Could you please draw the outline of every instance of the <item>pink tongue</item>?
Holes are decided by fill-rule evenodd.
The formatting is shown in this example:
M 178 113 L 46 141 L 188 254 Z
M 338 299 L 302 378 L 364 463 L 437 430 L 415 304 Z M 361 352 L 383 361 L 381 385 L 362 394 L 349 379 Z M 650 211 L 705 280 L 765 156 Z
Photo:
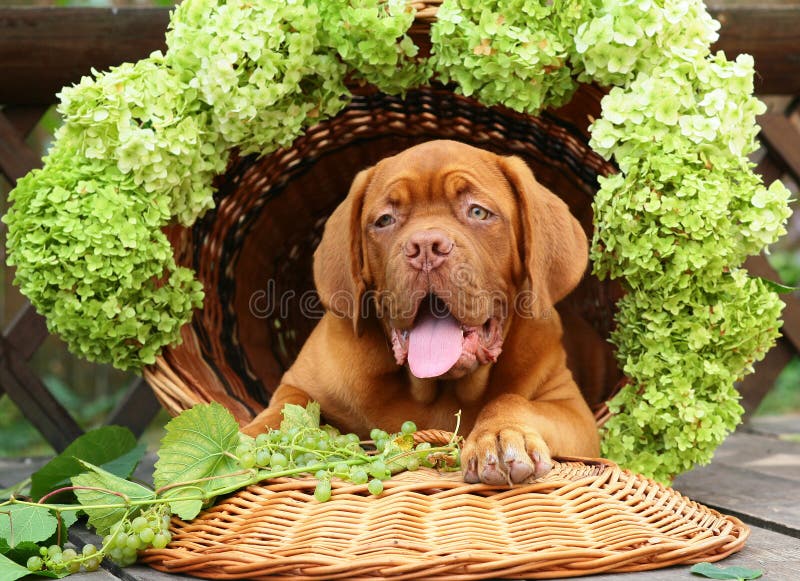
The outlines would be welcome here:
M 408 354 L 407 359 L 410 369 L 414 376 L 420 378 L 437 377 L 449 371 L 462 355 L 463 333 L 457 320 L 449 314 L 445 317 L 437 317 L 429 311 L 420 314 L 420 318 L 410 332 Z

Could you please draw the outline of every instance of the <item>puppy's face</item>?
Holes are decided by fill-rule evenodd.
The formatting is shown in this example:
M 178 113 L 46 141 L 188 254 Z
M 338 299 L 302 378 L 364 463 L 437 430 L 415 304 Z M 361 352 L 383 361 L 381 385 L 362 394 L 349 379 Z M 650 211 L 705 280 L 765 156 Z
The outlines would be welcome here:
M 406 365 L 416 377 L 457 378 L 497 359 L 521 289 L 525 289 L 533 303 L 521 316 L 539 316 L 577 284 L 587 264 L 587 242 L 581 228 L 562 201 L 538 184 L 524 162 L 451 141 L 431 141 L 409 149 L 358 174 L 348 196 L 330 218 L 315 257 L 315 279 L 322 302 L 332 313 L 352 318 L 357 331 L 363 316 L 377 316 L 392 344 L 397 364 Z
M 493 154 L 454 142 L 429 142 L 382 161 L 376 166 L 364 197 L 361 224 L 365 269 L 370 275 L 368 285 L 374 292 L 376 311 L 391 341 L 397 364 L 408 364 L 414 376 L 457 378 L 495 360 L 501 351 L 503 324 L 523 273 L 520 258 L 520 222 L 514 192 L 502 173 Z

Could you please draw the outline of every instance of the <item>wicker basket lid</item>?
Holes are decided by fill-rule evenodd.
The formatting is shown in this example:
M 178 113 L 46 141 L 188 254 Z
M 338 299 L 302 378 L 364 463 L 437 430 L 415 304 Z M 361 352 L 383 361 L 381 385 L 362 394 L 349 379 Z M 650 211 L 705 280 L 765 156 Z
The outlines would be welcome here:
M 725 516 L 649 479 L 622 470 L 611 462 L 561 459 L 547 476 L 533 483 L 508 488 L 463 482 L 458 473 L 443 474 L 429 469 L 403 473 L 386 482 L 381 496 L 369 495 L 366 486 L 334 481 L 332 499 L 322 504 L 313 497 L 315 478 L 284 478 L 248 488 L 218 503 L 190 523 L 172 520 L 173 541 L 167 548 L 147 551 L 142 559 L 155 569 L 213 579 L 375 579 L 407 579 L 560 578 L 604 572 L 640 571 L 678 564 L 718 560 L 742 548 L 750 529 L 736 518 Z

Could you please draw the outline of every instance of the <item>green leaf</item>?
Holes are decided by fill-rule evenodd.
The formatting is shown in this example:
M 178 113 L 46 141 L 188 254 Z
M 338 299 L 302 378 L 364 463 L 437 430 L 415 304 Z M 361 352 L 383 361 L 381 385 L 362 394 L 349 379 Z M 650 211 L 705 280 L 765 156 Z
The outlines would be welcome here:
M 707 578 L 723 580 L 741 580 L 745 581 L 759 578 L 763 575 L 763 571 L 736 566 L 726 567 L 719 566 L 705 562 L 699 563 L 691 567 L 690 572 Z
M 206 500 L 210 500 L 209 495 L 215 495 L 214 491 L 246 483 L 251 479 L 249 474 L 232 474 L 243 471 L 233 455 L 240 441 L 239 425 L 227 409 L 217 403 L 197 405 L 175 417 L 166 426 L 167 433 L 162 441 L 153 477 L 156 490 L 183 482 L 184 486 L 169 489 L 169 497 L 177 496 L 181 490 L 181 496 L 206 495 Z M 184 514 L 189 512 L 186 505 L 176 505 L 171 508 Z
M 305 408 L 301 406 L 293 404 L 286 404 L 282 409 L 283 419 L 280 426 L 281 431 L 285 432 L 293 428 L 303 429 L 306 428 L 315 429 L 320 427 L 320 405 L 316 402 L 309 402 Z
M 787 294 L 792 293 L 800 289 L 800 287 L 796 287 L 785 285 L 775 281 L 762 277 L 757 277 L 762 281 L 766 287 L 768 289 L 779 294 Z
M 38 542 L 47 539 L 56 531 L 57 525 L 56 517 L 51 512 L 49 508 L 15 504 L 3 507 L 0 511 L 0 537 L 6 539 L 10 548 L 14 548 L 17 544 L 25 542 Z
M 198 498 L 191 500 L 177 500 L 169 502 L 171 512 L 186 521 L 192 520 L 199 514 L 203 507 L 203 500 Z M 189 496 L 201 494 L 205 494 L 205 492 L 192 487 L 185 486 L 171 489 L 165 492 L 161 497 L 166 499 Z
M 16 563 L 3 555 L 0 555 L 0 578 L 4 581 L 14 581 L 30 574 L 30 571 L 25 567 Z
M 26 564 L 28 558 L 35 555 L 39 555 L 39 544 L 29 541 L 17 544 L 12 550 L 0 542 L 0 554 L 4 554 L 8 558 L 20 564 Z M 42 543 L 43 545 L 47 545 L 47 543 Z
M 145 452 L 145 446 L 137 446 L 135 435 L 127 428 L 116 426 L 106 426 L 88 432 L 77 438 L 61 453 L 31 476 L 31 496 L 37 500 L 49 492 L 69 484 L 69 479 L 85 471 L 79 460 L 85 461 L 98 466 L 103 466 L 110 472 L 122 478 L 128 478 Z
M 89 463 L 81 462 L 88 471 L 72 478 L 72 485 L 89 488 L 75 491 L 76 496 L 89 518 L 89 524 L 94 527 L 101 536 L 107 534 L 113 525 L 122 519 L 130 511 L 130 507 L 120 506 L 116 507 L 107 505 L 118 505 L 127 501 L 120 494 L 129 500 L 136 501 L 155 499 L 155 494 L 152 490 L 133 482 L 123 479 Z

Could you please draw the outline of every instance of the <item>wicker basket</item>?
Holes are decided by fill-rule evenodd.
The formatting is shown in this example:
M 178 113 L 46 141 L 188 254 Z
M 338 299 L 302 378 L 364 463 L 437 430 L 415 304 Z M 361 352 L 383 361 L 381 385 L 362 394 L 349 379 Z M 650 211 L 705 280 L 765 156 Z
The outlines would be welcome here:
M 589 235 L 592 229 L 591 204 L 599 176 L 616 170 L 588 148 L 586 128 L 592 117 L 599 114 L 600 90 L 584 86 L 567 108 L 533 118 L 498 108 L 489 109 L 442 87 L 430 87 L 408 93 L 405 99 L 375 93 L 358 95 L 342 114 L 311 129 L 290 147 L 266 156 L 233 157 L 226 173 L 218 178 L 216 207 L 189 229 L 174 227 L 169 233 L 179 264 L 195 269 L 206 293 L 204 307 L 183 330 L 183 344 L 165 351 L 155 364 L 146 369 L 144 375 L 167 410 L 175 414 L 199 402 L 217 401 L 227 406 L 241 423 L 247 423 L 268 401 L 283 372 L 291 364 L 316 321 L 302 313 L 315 297 L 310 263 L 326 219 L 347 192 L 354 175 L 363 168 L 416 143 L 439 138 L 460 140 L 499 153 L 521 155 L 533 169 L 539 181 L 564 198 Z M 618 286 L 589 276 L 558 309 L 575 314 L 582 322 L 579 333 L 595 332 L 600 357 L 609 362 L 603 377 L 581 377 L 582 367 L 574 367 L 580 385 L 590 385 L 593 403 L 602 402 L 620 377 L 605 339 L 610 332 Z
M 610 461 L 564 460 L 555 463 L 552 472 L 536 482 L 507 489 L 489 485 L 464 483 L 458 474 L 444 474 L 428 469 L 402 473 L 386 483 L 384 493 L 377 497 L 368 494 L 366 486 L 334 481 L 331 500 L 321 504 L 314 499 L 315 478 L 282 478 L 241 491 L 201 514 L 191 523 L 173 520 L 173 542 L 165 549 L 147 551 L 142 559 L 152 567 L 168 572 L 189 574 L 210 579 L 456 579 L 509 578 L 561 578 L 605 572 L 641 571 L 679 564 L 718 560 L 741 549 L 750 532 L 737 518 L 724 516 L 646 478 L 624 471 Z
M 381 497 L 371 497 L 363 486 L 334 484 L 333 500 L 321 505 L 313 499 L 314 479 L 283 479 L 250 488 L 223 501 L 191 523 L 173 522 L 174 540 L 166 549 L 149 551 L 144 558 L 155 568 L 213 578 L 418 578 L 473 579 L 499 576 L 537 578 L 573 576 L 604 571 L 631 571 L 723 557 L 742 547 L 749 530 L 736 519 L 725 517 L 647 479 L 626 472 L 606 461 L 563 461 L 542 481 L 509 489 L 462 483 L 458 475 L 421 471 L 391 479 Z M 408 147 L 432 139 L 453 139 L 500 153 L 522 156 L 542 183 L 562 197 L 590 235 L 593 227 L 591 205 L 599 177 L 617 171 L 588 147 L 588 126 L 599 114 L 600 89 L 583 85 L 567 107 L 532 117 L 456 95 L 450 88 L 433 84 L 399 98 L 354 85 L 355 99 L 341 114 L 310 129 L 289 147 L 260 158 L 233 156 L 225 174 L 217 179 L 216 207 L 189 229 L 175 226 L 168 231 L 178 263 L 196 270 L 206 292 L 204 307 L 182 331 L 183 344 L 168 350 L 143 373 L 164 406 L 172 415 L 201 402 L 219 401 L 244 425 L 262 409 L 316 322 L 303 314 L 315 298 L 310 262 L 328 215 L 344 197 L 356 172 Z M 613 326 L 614 305 L 621 294 L 618 285 L 589 276 L 559 307 L 583 336 L 595 334 L 600 377 L 586 377 L 578 365 L 572 368 L 595 408 L 599 424 L 609 416 L 604 401 L 623 381 L 606 340 Z M 420 2 L 412 35 L 424 53 L 438 1 Z

